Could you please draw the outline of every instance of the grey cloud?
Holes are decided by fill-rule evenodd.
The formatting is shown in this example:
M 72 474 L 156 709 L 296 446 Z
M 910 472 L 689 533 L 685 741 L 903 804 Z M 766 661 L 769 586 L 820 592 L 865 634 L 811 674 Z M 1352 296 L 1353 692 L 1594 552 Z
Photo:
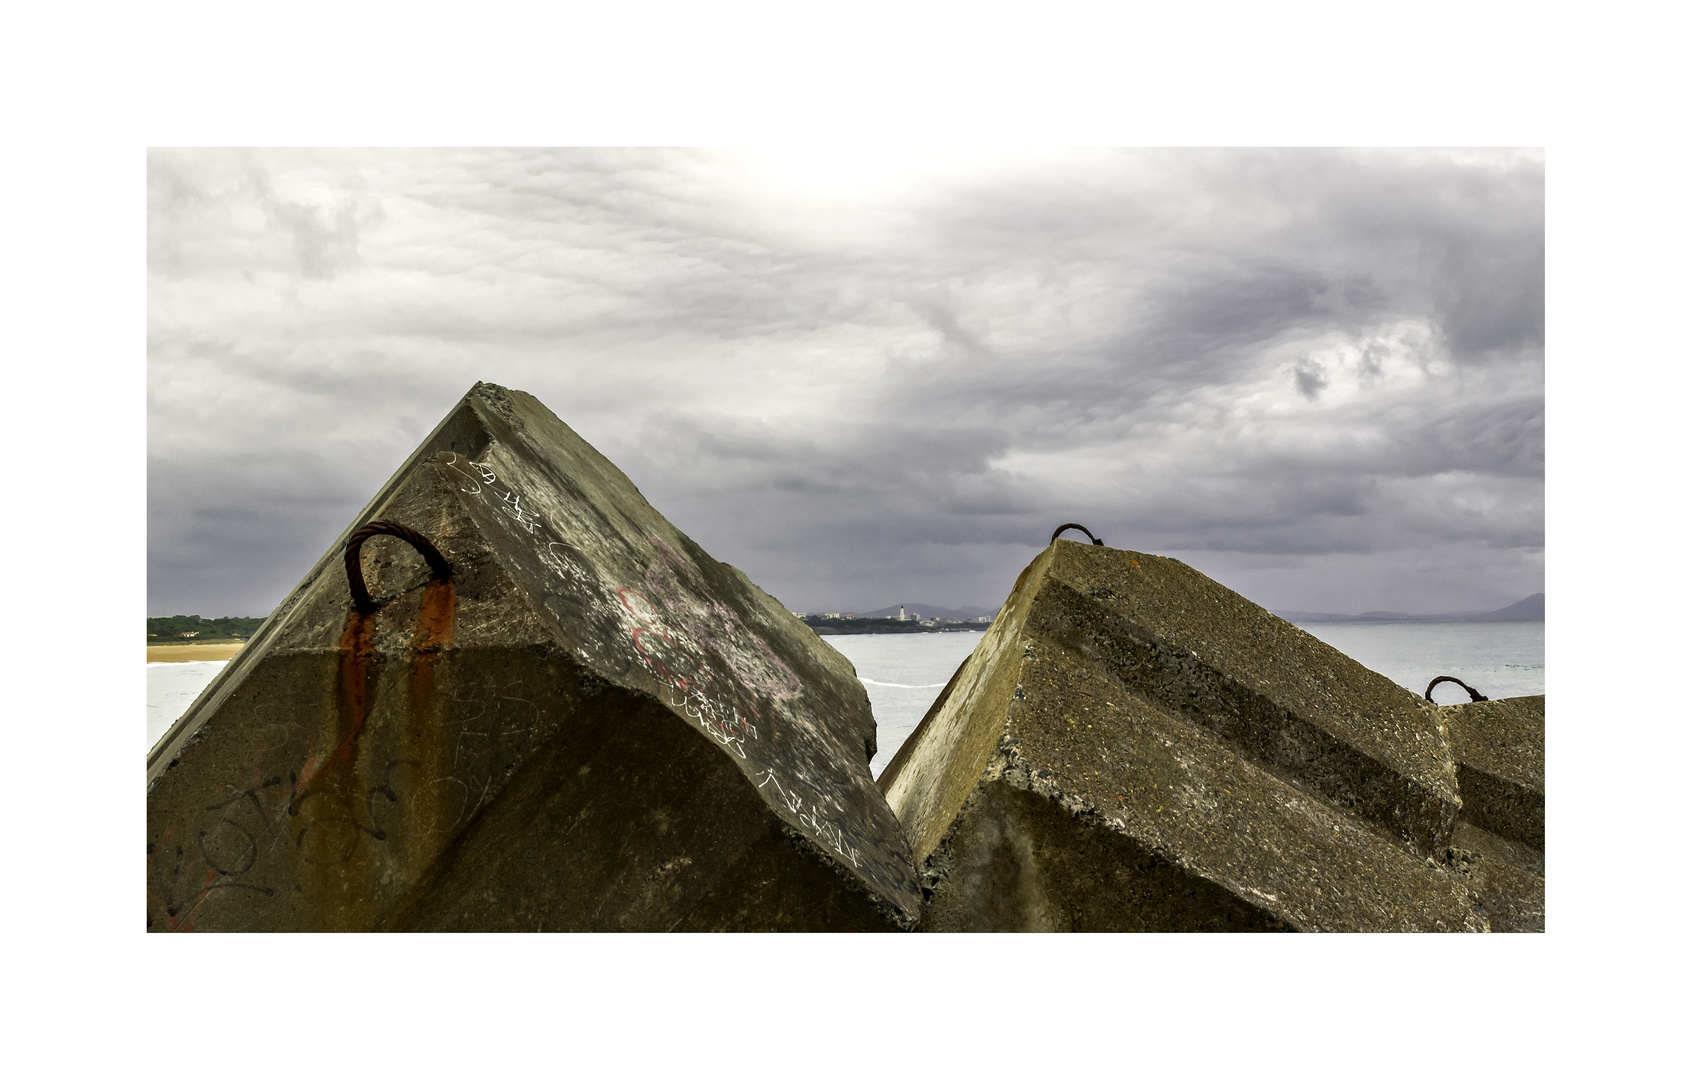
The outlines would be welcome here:
M 280 456 L 256 448 L 224 447 L 212 454 L 151 461 L 148 471 L 148 533 L 150 614 L 242 615 L 266 612 L 286 593 L 386 477 L 398 460 L 359 470 L 342 467 L 308 453 Z
M 271 187 L 268 176 L 263 170 L 253 169 L 248 175 L 260 205 L 270 220 L 285 229 L 290 235 L 302 274 L 308 278 L 331 277 L 336 269 L 356 260 L 358 244 L 357 210 L 352 201 L 344 200 L 332 208 L 283 199 Z
M 1295 384 L 1300 394 L 1308 400 L 1315 401 L 1329 384 L 1325 370 L 1322 365 L 1308 357 L 1303 357 L 1295 364 L 1292 373 Z
M 227 594 L 261 550 L 266 569 L 242 595 L 249 611 L 273 601 L 469 384 L 481 377 L 533 392 L 630 474 L 661 512 L 794 607 L 875 608 L 907 594 L 954 606 L 997 601 L 1058 520 L 1085 520 L 1114 542 L 1208 558 L 1279 606 L 1312 608 L 1348 574 L 1359 596 L 1372 595 L 1388 554 L 1440 551 L 1475 568 L 1469 580 L 1441 571 L 1430 611 L 1459 593 L 1542 589 L 1543 489 L 1543 166 L 1529 157 L 1468 164 L 1439 155 L 1297 152 L 1119 152 L 947 180 L 905 192 L 834 198 L 771 189 L 735 155 L 703 151 L 171 152 L 149 158 L 149 389 L 152 604 Z M 206 449 L 229 444 L 265 452 L 208 462 Z M 1413 597 L 1364 605 L 1418 610 Z
M 1542 347 L 1544 318 L 1544 185 L 1542 164 L 1528 160 L 1482 169 L 1434 159 L 1405 170 L 1388 171 L 1353 155 L 1354 177 L 1375 182 L 1323 186 L 1333 197 L 1332 228 L 1364 240 L 1383 260 L 1374 275 L 1394 288 L 1402 304 L 1420 304 L 1430 308 L 1458 359 L 1482 359 L 1491 351 Z

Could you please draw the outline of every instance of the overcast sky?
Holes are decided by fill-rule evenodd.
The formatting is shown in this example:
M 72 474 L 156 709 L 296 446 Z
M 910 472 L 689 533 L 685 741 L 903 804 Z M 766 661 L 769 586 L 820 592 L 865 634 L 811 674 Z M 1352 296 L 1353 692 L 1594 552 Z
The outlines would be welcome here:
M 1112 545 L 1178 557 L 1274 610 L 1438 612 L 1497 608 L 1544 588 L 1544 161 L 1538 152 L 1113 151 L 892 154 L 870 151 L 163 151 L 148 155 L 148 614 L 266 614 L 430 429 L 478 378 L 532 393 L 624 470 L 669 520 L 795 610 L 867 610 L 897 603 L 996 607 L 1058 523 L 1081 521 Z

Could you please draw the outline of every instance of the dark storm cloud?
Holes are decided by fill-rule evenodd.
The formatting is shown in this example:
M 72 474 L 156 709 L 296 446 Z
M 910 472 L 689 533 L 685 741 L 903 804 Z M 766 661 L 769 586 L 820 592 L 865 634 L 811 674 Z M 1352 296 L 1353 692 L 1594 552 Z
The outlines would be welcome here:
M 1308 357 L 1299 359 L 1292 372 L 1295 385 L 1302 396 L 1311 401 L 1315 401 L 1329 384 L 1325 369 L 1321 364 Z
M 1543 587 L 1543 167 L 1536 155 L 1297 152 L 1091 153 L 883 167 L 847 154 L 818 163 L 725 152 L 155 152 L 149 166 L 150 542 L 154 612 L 256 613 L 275 601 L 456 398 L 478 377 L 533 392 L 631 475 L 652 503 L 705 546 L 796 608 L 871 609 L 900 599 L 995 605 L 1059 520 L 1085 520 L 1112 543 L 1179 554 L 1271 606 L 1437 610 L 1506 603 Z

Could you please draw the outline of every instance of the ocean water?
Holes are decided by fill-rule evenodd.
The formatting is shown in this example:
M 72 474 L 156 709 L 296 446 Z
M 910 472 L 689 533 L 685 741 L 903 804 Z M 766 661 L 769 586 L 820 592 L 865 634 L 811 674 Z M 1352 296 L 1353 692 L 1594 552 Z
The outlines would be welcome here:
M 871 775 L 878 776 L 925 714 L 947 682 L 985 634 L 979 631 L 941 633 L 830 635 L 823 639 L 851 661 L 865 686 L 877 724 L 877 753 L 871 764 Z
M 229 661 L 156 662 L 147 664 L 147 744 L 149 751 L 187 709 L 198 695 Z
M 1334 623 L 1305 625 L 1300 628 L 1420 696 L 1436 676 L 1453 675 L 1492 699 L 1545 693 L 1544 622 L 1512 623 Z M 1470 696 L 1452 683 L 1443 683 L 1433 691 L 1434 701 L 1440 704 L 1467 702 Z
M 1452 674 L 1492 698 L 1545 693 L 1544 623 L 1347 623 L 1313 624 L 1302 628 L 1372 669 L 1420 695 L 1433 677 Z M 871 764 L 872 775 L 879 775 L 984 633 L 978 632 L 830 636 L 823 639 L 852 662 L 867 692 L 878 727 L 878 752 Z M 148 747 L 161 737 L 228 661 L 148 664 Z M 1447 682 L 1435 690 L 1435 701 L 1448 704 L 1469 700 L 1461 688 Z

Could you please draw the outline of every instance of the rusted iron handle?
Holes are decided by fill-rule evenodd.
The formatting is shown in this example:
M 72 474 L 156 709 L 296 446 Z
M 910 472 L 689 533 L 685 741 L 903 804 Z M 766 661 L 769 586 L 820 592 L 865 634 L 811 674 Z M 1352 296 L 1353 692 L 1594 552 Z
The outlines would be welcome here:
M 1067 530 L 1074 529 L 1081 531 L 1091 539 L 1094 546 L 1105 546 L 1103 540 L 1093 537 L 1092 533 L 1082 525 L 1075 523 L 1066 523 L 1055 530 L 1049 543 L 1054 542 L 1058 538 L 1060 534 Z
M 1485 701 L 1489 699 L 1459 679 L 1452 676 L 1440 676 L 1431 681 L 1426 690 L 1424 696 L 1427 701 L 1432 701 L 1432 691 L 1440 682 L 1454 682 L 1469 693 L 1472 702 Z
M 418 532 L 398 522 L 390 520 L 377 520 L 369 523 L 354 532 L 345 543 L 344 563 L 355 607 L 360 613 L 368 615 L 375 611 L 377 606 L 370 596 L 364 582 L 360 560 L 360 550 L 364 541 L 376 535 L 390 535 L 403 539 L 422 554 L 436 579 L 443 581 L 450 579 L 452 571 L 450 565 L 430 541 Z

